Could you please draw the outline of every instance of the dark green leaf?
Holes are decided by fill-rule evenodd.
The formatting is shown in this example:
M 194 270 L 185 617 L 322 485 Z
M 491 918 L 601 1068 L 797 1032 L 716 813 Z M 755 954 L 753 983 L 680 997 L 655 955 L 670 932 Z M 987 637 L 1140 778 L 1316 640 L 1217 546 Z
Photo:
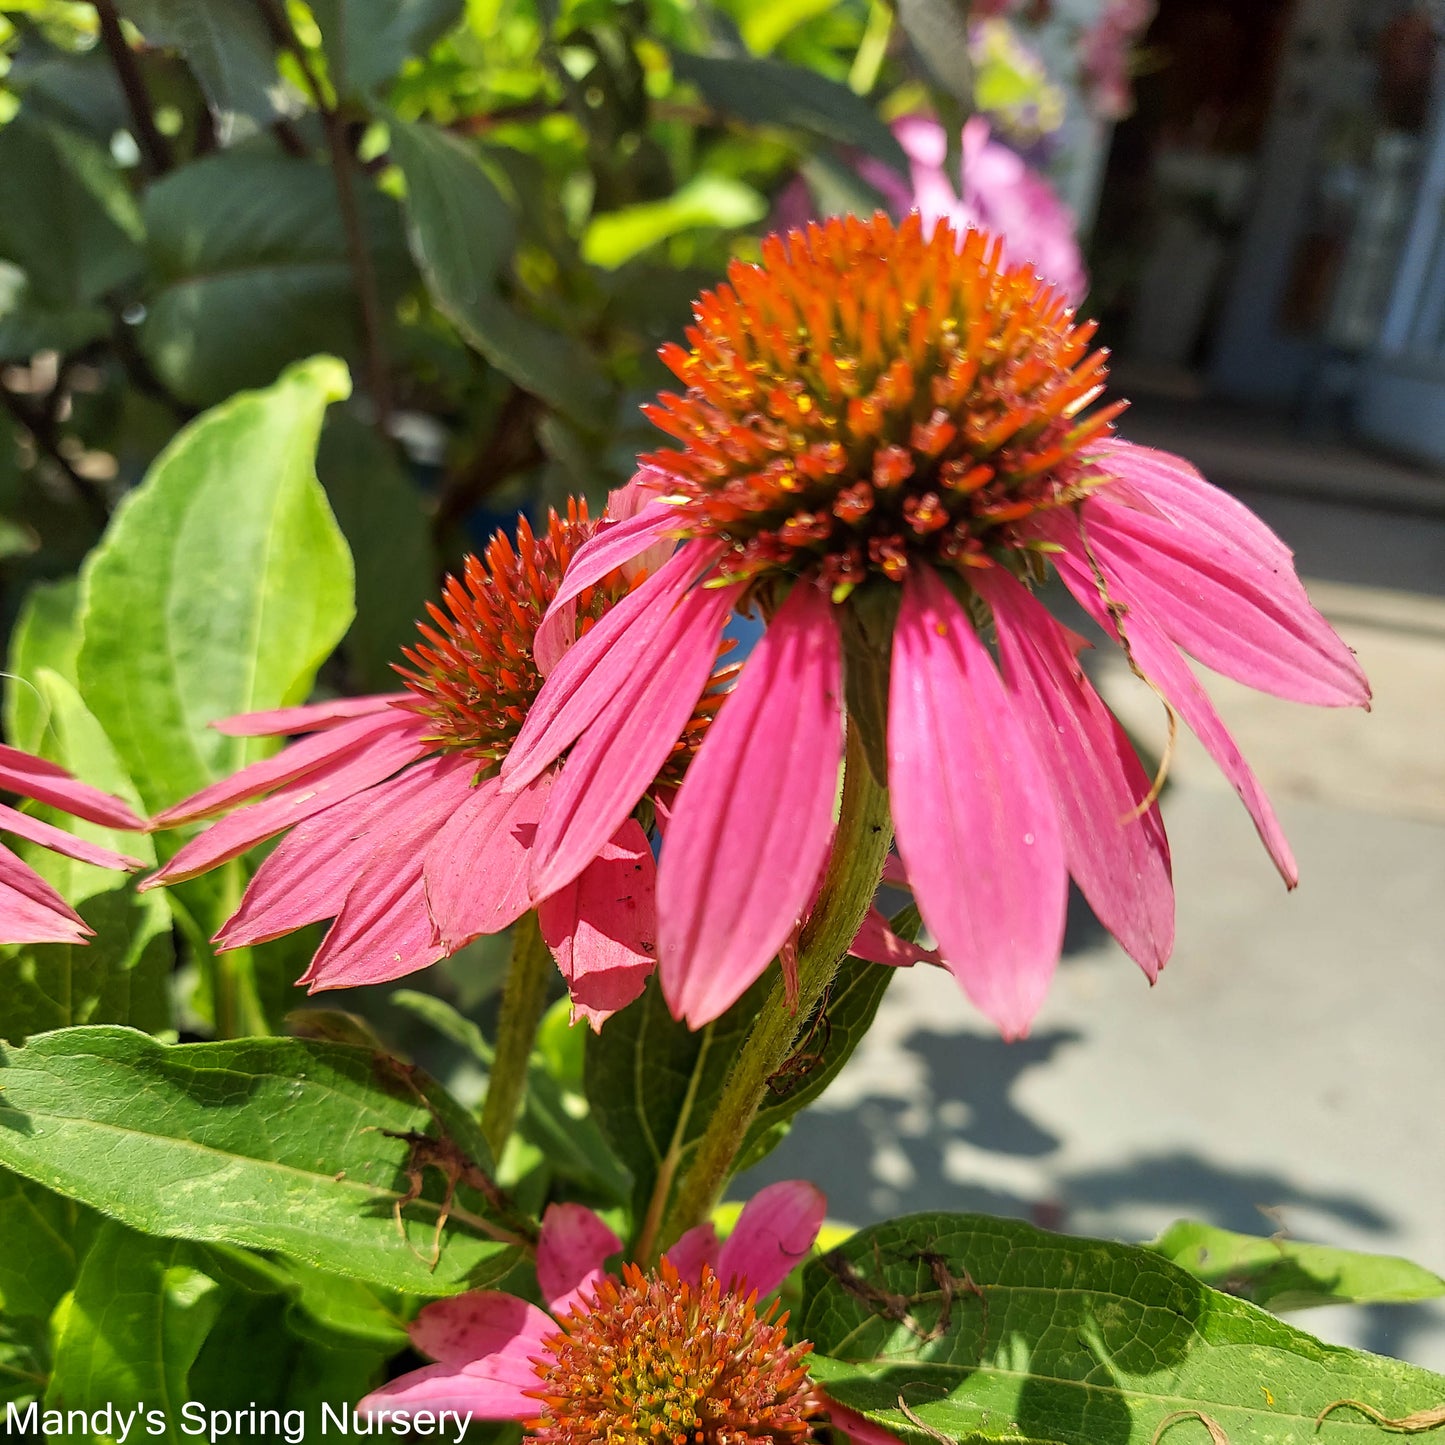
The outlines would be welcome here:
M 232 398 L 183 430 L 116 512 L 105 538 L 87 560 L 82 582 L 84 636 L 77 665 L 84 699 L 102 724 L 148 809 L 164 807 L 260 754 L 254 743 L 223 737 L 207 724 L 231 714 L 303 701 L 319 666 L 347 630 L 352 614 L 352 569 L 346 547 L 315 476 L 313 459 L 325 407 L 348 393 L 346 373 L 336 360 L 320 358 L 290 369 L 273 388 Z
M 71 1235 L 78 1206 L 36 1184 L 6 1171 L 0 1171 L 0 1236 L 6 1243 L 0 1254 L 0 1312 L 7 1316 L 31 1316 L 47 1320 L 63 1296 L 73 1287 L 76 1271 L 76 1251 Z
M 329 349 L 353 358 L 360 353 L 360 310 L 333 175 L 320 163 L 262 152 L 227 152 L 184 167 L 150 188 L 144 202 L 150 258 L 159 283 L 140 333 L 141 344 L 156 371 L 177 395 L 200 406 L 217 402 L 239 388 L 266 384 L 289 362 Z M 385 297 L 393 296 L 409 270 L 396 203 L 358 179 L 362 225 Z
M 32 1401 L 38 1402 L 46 1387 L 49 1371 L 48 1322 L 37 1317 L 0 1314 L 0 1405 L 14 1404 L 23 1408 Z
M 582 345 L 523 314 L 500 295 L 498 283 L 516 240 L 511 207 L 474 150 L 456 138 L 433 128 L 392 120 L 392 154 L 405 175 L 413 252 L 437 307 L 493 366 L 525 389 L 582 422 L 595 425 L 606 419 L 607 391 Z
M 26 362 L 40 351 L 53 350 L 64 354 L 82 347 L 106 334 L 110 326 L 110 318 L 102 307 L 80 305 L 55 307 L 38 303 L 31 294 L 23 272 L 8 263 L 0 262 L 0 361 Z
M 745 57 L 709 58 L 676 51 L 672 57 L 675 73 L 696 86 L 710 106 L 750 124 L 798 130 L 830 141 L 858 147 L 906 174 L 909 164 L 898 142 L 870 105 L 845 86 L 818 73 L 769 58 Z
M 147 1239 L 109 1220 L 99 1230 L 82 1263 L 73 1294 L 62 1313 L 46 1408 L 131 1411 L 142 1405 L 165 1421 L 161 1438 L 177 1445 L 183 1440 L 181 1407 L 190 1397 L 187 1375 L 225 1299 L 225 1290 L 199 1268 L 197 1252 L 182 1241 Z
M 259 5 L 236 3 L 217 4 L 214 0 L 117 0 L 117 9 L 138 28 L 149 43 L 180 50 L 209 99 L 220 109 L 240 112 L 265 123 L 275 116 L 282 93 L 272 45 Z
M 138 243 L 143 228 L 125 184 L 105 151 L 72 131 L 30 117 L 24 110 L 0 129 L 0 259 L 11 261 L 27 274 L 30 302 L 41 308 L 62 309 L 86 305 L 136 276 L 143 265 Z
M 394 691 L 399 683 L 391 665 L 401 660 L 400 647 L 417 639 L 416 624 L 437 587 L 437 563 L 420 494 L 377 434 L 350 417 L 340 417 L 324 432 L 317 461 L 318 472 L 353 557 L 356 574 L 356 616 L 343 644 L 354 684 L 359 691 Z
M 396 76 L 408 58 L 424 50 L 456 23 L 464 9 L 463 0 L 313 0 L 312 11 L 320 28 L 333 82 L 340 94 L 365 97 Z
M 830 1395 L 918 1445 L 936 1440 L 1005 1441 L 1018 1445 L 1149 1445 L 1172 1415 L 1206 1413 L 1232 1441 L 1286 1445 L 1383 1438 L 1380 1429 L 1358 1416 L 1336 1413 L 1316 1433 L 1316 1415 L 1343 1396 L 1359 1399 L 1395 1417 L 1445 1400 L 1445 1378 L 1405 1364 L 1320 1343 L 1249 1304 L 1215 1292 L 1147 1249 L 1049 1234 L 1019 1222 L 942 1213 L 911 1216 L 860 1232 L 806 1269 L 797 1332 L 816 1345 L 809 1368 Z M 1171 1428 L 1181 1440 L 1195 1438 L 1179 1423 Z
M 1261 1238 L 1235 1233 L 1197 1222 L 1179 1220 L 1148 1246 L 1212 1286 L 1276 1312 L 1340 1304 L 1406 1303 L 1445 1296 L 1445 1280 L 1417 1265 L 1397 1257 L 1349 1251 L 1282 1238 Z
M 274 1038 L 166 1047 L 127 1029 L 95 1028 L 45 1035 L 22 1049 L 0 1049 L 0 1163 L 145 1232 L 275 1251 L 339 1275 L 413 1293 L 446 1294 L 510 1266 L 513 1253 L 488 1235 L 479 1195 L 461 1186 L 448 1214 L 439 1170 L 426 1170 L 424 1195 L 404 1208 L 404 1236 L 393 1211 L 407 1189 L 410 1146 L 400 1135 L 444 1132 L 458 1156 L 489 1168 L 484 1142 L 473 1120 L 427 1079 L 371 1052 L 340 1045 Z M 449 1218 L 434 1262 L 432 1251 L 438 1218 Z

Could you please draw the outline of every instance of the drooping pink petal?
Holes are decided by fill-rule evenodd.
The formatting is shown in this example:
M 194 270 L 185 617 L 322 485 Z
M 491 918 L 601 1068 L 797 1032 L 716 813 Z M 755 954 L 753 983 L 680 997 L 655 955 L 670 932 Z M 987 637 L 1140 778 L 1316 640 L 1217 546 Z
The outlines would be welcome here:
M 1059 811 L 1068 866 L 1098 918 L 1153 981 L 1173 950 L 1174 907 L 1169 848 L 1156 802 L 1138 816 L 1138 807 L 1149 794 L 1151 783 L 1125 733 L 1087 679 L 1076 657 L 1081 641 L 1065 629 L 1009 574 L 997 567 L 976 573 L 973 583 L 993 610 L 1005 683 L 1038 756 L 1052 780 Z
M 1089 545 L 1111 586 L 1116 579 L 1167 636 L 1211 668 L 1242 683 L 1291 700 L 1325 706 L 1363 706 L 1369 702 L 1369 687 L 1353 654 L 1324 619 L 1301 595 L 1290 570 L 1285 585 L 1266 563 L 1210 544 L 1205 534 L 1097 496 L 1082 507 Z
M 570 752 L 551 793 L 535 838 L 531 875 L 533 896 L 541 899 L 560 890 L 595 859 L 655 779 L 688 722 L 710 676 L 724 623 L 738 595 L 738 586 L 695 588 L 654 627 L 630 670 L 619 679 L 611 697 Z
M 360 742 L 307 770 L 303 776 L 220 820 L 183 846 L 159 871 L 141 882 L 141 890 L 194 877 L 238 856 L 268 838 L 374 787 L 425 753 L 420 729 L 409 722 L 364 737 Z
M 272 757 L 253 763 L 161 812 L 151 820 L 152 830 L 197 820 L 294 781 L 312 771 L 391 734 L 408 735 L 418 739 L 426 729 L 426 720 L 389 708 L 384 711 L 353 719 L 323 732 L 306 737 L 286 747 Z
M 629 818 L 578 878 L 538 904 L 540 931 L 568 985 L 574 1019 L 584 1016 L 596 1031 L 606 1019 L 639 997 L 656 964 L 656 866 L 646 835 L 636 820 Z
M 1126 626 L 1129 652 L 1137 666 L 1198 737 L 1237 792 L 1253 819 L 1257 832 L 1289 888 L 1298 883 L 1298 868 L 1271 803 L 1193 672 L 1168 637 L 1152 621 L 1145 610 L 1132 609 L 1130 596 L 1118 582 L 1110 581 L 1112 600 L 1127 609 Z M 1121 639 L 1087 561 L 1067 550 L 1053 557 L 1060 575 L 1076 599 L 1111 637 Z M 1054 535 L 1067 539 L 1069 532 L 1059 527 Z
M 17 944 L 34 943 L 80 943 L 93 934 L 92 930 L 55 889 L 8 849 L 0 845 L 0 942 Z
M 888 725 L 889 776 L 897 843 L 925 923 L 938 941 L 941 954 L 975 1004 L 1009 1037 L 1022 1036 L 1043 999 L 1062 947 L 1067 878 L 1057 806 L 1047 779 L 989 656 L 961 605 L 931 567 L 919 567 L 908 573 L 894 637 Z
M 885 861 L 881 881 L 894 887 L 911 888 L 901 859 L 896 852 L 890 851 Z
M 223 950 L 255 945 L 338 914 L 359 874 L 379 847 L 386 848 L 396 819 L 406 816 L 443 773 L 456 770 L 469 777 L 473 764 L 455 753 L 431 757 L 390 779 L 300 821 L 262 863 L 249 884 L 237 911 L 223 926 L 214 940 Z
M 860 1445 L 904 1445 L 899 1436 L 885 1427 L 875 1423 L 863 1415 L 825 1396 L 826 1406 L 830 1423 Z
M 611 1228 L 591 1209 L 578 1203 L 553 1203 L 548 1206 L 543 1216 L 537 1249 L 536 1266 L 539 1287 L 551 1313 L 560 1320 L 578 1302 L 589 1298 L 596 1283 L 604 1275 L 606 1258 L 622 1249 L 622 1242 Z
M 703 1266 L 708 1265 L 716 1271 L 721 1246 L 715 1228 L 711 1222 L 705 1222 L 687 1231 L 665 1252 L 666 1257 L 677 1271 L 682 1281 L 695 1284 L 700 1280 Z
M 804 1181 L 784 1181 L 762 1188 L 745 1206 L 733 1230 L 722 1245 L 717 1268 L 718 1277 L 725 1288 L 745 1281 L 747 1286 L 762 1295 L 770 1294 L 810 1251 L 826 1215 L 826 1196 L 813 1185 Z
M 129 871 L 143 867 L 141 861 L 100 846 L 4 804 L 0 804 L 0 831 L 11 833 L 66 857 L 119 871 Z
M 677 526 L 677 509 L 659 500 L 652 500 L 631 516 L 611 524 L 604 524 L 592 538 L 580 548 L 570 562 L 561 584 L 536 634 L 534 649 L 552 657 L 560 655 L 571 643 L 570 613 L 567 608 L 587 589 L 652 546 Z
M 546 772 L 519 793 L 502 793 L 496 778 L 484 780 L 456 810 L 428 846 L 424 866 L 428 906 L 443 945 L 449 954 L 477 937 L 497 933 L 514 923 L 532 907 L 528 878 L 530 852 L 540 818 L 554 775 Z
M 396 702 L 406 700 L 412 694 L 398 693 L 335 699 L 292 707 L 252 712 L 218 720 L 210 725 L 217 731 L 235 737 L 281 736 L 325 730 L 350 720 L 384 711 Z
M 598 715 L 636 668 L 678 601 L 721 549 L 696 542 L 680 550 L 661 570 L 614 606 L 561 658 L 530 707 L 526 719 L 500 770 L 505 791 L 514 791 L 530 782 L 562 755 Z
M 146 824 L 122 800 L 82 782 L 54 763 L 0 743 L 0 790 L 13 792 L 59 808 L 75 817 L 107 827 L 126 830 L 143 830 Z
M 668 490 L 673 483 L 665 473 L 655 467 L 643 466 L 627 483 L 609 494 L 606 511 L 607 518 L 623 521 L 636 516 Z M 620 569 L 624 577 L 631 583 L 641 576 L 650 575 L 664 565 L 676 547 L 676 541 L 665 535 L 629 560 L 622 563 Z
M 442 1299 L 423 1307 L 407 1330 L 415 1349 L 441 1364 L 459 1367 L 495 1360 L 498 1378 L 507 1378 L 522 1386 L 536 1380 L 528 1357 L 545 1354 L 545 1340 L 556 1333 L 556 1322 L 536 1306 L 507 1293 L 482 1290 Z
M 1183 458 L 1112 437 L 1095 444 L 1088 453 L 1088 462 L 1118 479 L 1100 497 L 1120 498 L 1154 511 L 1186 529 L 1207 533 L 1214 545 L 1238 550 L 1271 568 L 1282 586 L 1292 582 L 1302 597 L 1290 548 L 1244 504 L 1209 482 Z
M 373 850 L 346 898 L 341 911 L 301 981 L 313 990 L 388 981 L 430 965 L 447 952 L 439 941 L 427 906 L 422 870 L 427 843 L 470 790 L 469 771 L 455 769 L 440 775 L 407 816 L 396 820 L 384 844 Z
M 538 1400 L 524 1391 L 539 1384 L 534 1372 L 530 1386 L 492 1378 L 483 1368 L 436 1364 L 410 1371 L 365 1396 L 356 1408 L 357 1417 L 370 1418 L 374 1424 L 385 1425 L 388 1412 L 405 1411 L 409 1418 L 424 1410 L 433 1414 L 448 1410 L 464 1417 L 469 1414 L 480 1420 L 522 1420 L 535 1416 L 539 1407 Z
M 894 933 L 881 913 L 875 908 L 871 907 L 850 947 L 849 954 L 862 960 L 888 966 L 907 966 L 918 962 L 939 963 L 941 960 L 937 950 L 924 949 Z
M 797 584 L 773 618 L 711 726 L 679 789 L 659 870 L 660 979 L 670 1010 L 696 1028 L 719 1016 L 757 979 L 809 907 L 835 831 L 833 811 L 843 746 L 841 642 L 828 596 L 813 585 Z

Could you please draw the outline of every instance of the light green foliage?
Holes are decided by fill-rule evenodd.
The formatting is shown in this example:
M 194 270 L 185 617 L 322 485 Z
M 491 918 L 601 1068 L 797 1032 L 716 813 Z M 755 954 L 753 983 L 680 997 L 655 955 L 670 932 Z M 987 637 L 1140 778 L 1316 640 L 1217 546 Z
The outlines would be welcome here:
M 409 56 L 425 49 L 454 25 L 464 10 L 464 0 L 313 0 L 311 9 L 319 27 L 333 85 L 344 96 L 367 96 L 394 78 Z
M 505 1250 L 478 1221 L 484 1205 L 471 1188 L 459 1189 L 433 1263 L 435 1226 L 447 1217 L 439 1173 L 430 1170 L 423 1196 L 405 1208 L 400 1226 L 392 1214 L 407 1186 L 408 1133 L 445 1135 L 462 1158 L 490 1167 L 475 1123 L 425 1080 L 372 1053 L 347 1046 L 278 1039 L 166 1047 L 128 1029 L 98 1028 L 52 1034 L 0 1054 L 6 1081 L 0 1104 L 0 1163 L 147 1233 L 275 1250 L 322 1269 L 397 1290 L 434 1294 L 460 1290 L 476 1275 L 506 1266 Z
M 1021 1223 L 972 1215 L 920 1214 L 862 1231 L 806 1270 L 799 1332 L 815 1342 L 814 1374 L 837 1399 L 920 1445 L 935 1431 L 951 1439 L 1064 1445 L 1150 1445 L 1167 1418 L 1181 1411 L 1205 1413 L 1235 1442 L 1301 1445 L 1381 1438 L 1379 1428 L 1354 1413 L 1334 1413 L 1316 1432 L 1316 1415 L 1342 1397 L 1356 1398 L 1395 1418 L 1445 1400 L 1445 1378 L 1398 1362 L 1322 1344 L 1249 1304 L 1214 1291 L 1147 1249 L 1049 1234 Z M 1173 1427 L 1181 1440 L 1208 1437 L 1198 1421 Z
M 256 755 L 255 742 L 225 738 L 207 725 L 232 714 L 303 700 L 318 667 L 344 634 L 353 613 L 351 560 L 313 469 L 324 408 L 347 394 L 346 372 L 335 360 L 321 359 L 290 369 L 272 389 L 234 397 L 181 432 L 121 508 L 82 575 L 82 643 L 77 666 L 83 697 L 102 722 L 146 806 L 152 810 L 175 801 Z
M 1405 1303 L 1445 1297 L 1445 1280 L 1413 1263 L 1397 1257 L 1351 1251 L 1279 1237 L 1266 1239 L 1231 1232 L 1198 1222 L 1179 1220 L 1148 1246 L 1207 1283 L 1278 1313 L 1345 1303 L 1368 1304 Z

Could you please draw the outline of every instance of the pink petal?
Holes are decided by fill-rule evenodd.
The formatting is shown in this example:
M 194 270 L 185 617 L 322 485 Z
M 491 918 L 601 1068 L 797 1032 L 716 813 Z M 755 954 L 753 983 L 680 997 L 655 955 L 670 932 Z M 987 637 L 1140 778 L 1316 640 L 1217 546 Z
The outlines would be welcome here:
M 130 871 L 144 866 L 140 861 L 99 846 L 35 817 L 21 812 L 5 804 L 0 804 L 0 830 L 11 833 L 66 857 L 119 871 Z
M 908 573 L 894 638 L 888 726 L 889 774 L 898 847 L 925 922 L 938 941 L 941 954 L 975 1004 L 1010 1038 L 1024 1034 L 1046 991 L 1061 950 L 1067 878 L 1058 813 L 1051 788 L 991 661 L 964 610 L 934 570 L 924 566 Z
M 1011 575 L 998 568 L 976 573 L 973 584 L 993 609 L 1004 678 L 1018 713 L 1054 786 L 1068 867 L 1097 916 L 1153 981 L 1173 950 L 1174 906 L 1169 850 L 1157 803 L 1136 817 L 1138 807 L 1152 786 L 1124 731 L 1088 681 L 1076 658 L 1080 640 L 1061 626 Z
M 396 818 L 406 816 L 441 776 L 454 770 L 469 778 L 473 766 L 470 760 L 452 753 L 429 758 L 394 777 L 300 821 L 262 863 L 247 888 L 238 909 L 217 934 L 215 941 L 223 950 L 256 945 L 339 913 L 360 872 L 379 849 L 386 850 Z
M 1118 479 L 1101 497 L 1120 496 L 1180 525 L 1183 529 L 1207 532 L 1213 544 L 1236 549 L 1271 568 L 1282 583 L 1295 578 L 1293 554 L 1284 542 L 1244 504 L 1208 482 L 1187 461 L 1172 454 L 1113 438 L 1094 444 L 1087 461 Z
M 622 1242 L 613 1231 L 594 1211 L 579 1203 L 555 1203 L 548 1206 L 543 1217 L 537 1250 L 536 1267 L 539 1287 L 551 1313 L 559 1319 L 571 1311 L 574 1305 L 590 1296 L 597 1281 L 604 1276 L 606 1259 L 622 1249 Z
M 852 956 L 873 963 L 890 966 L 906 966 L 921 962 L 937 963 L 941 961 L 937 950 L 927 950 L 900 937 L 892 931 L 883 915 L 875 908 L 870 908 L 849 950 Z
M 422 868 L 426 845 L 470 790 L 469 771 L 453 770 L 440 776 L 407 817 L 396 820 L 383 845 L 374 850 L 347 896 L 340 913 L 301 981 L 314 990 L 388 981 L 427 966 L 446 954 L 427 908 Z
M 833 811 L 843 746 L 841 643 L 828 596 L 810 584 L 798 584 L 774 616 L 713 723 L 678 792 L 659 872 L 659 932 L 661 981 L 670 1010 L 696 1028 L 718 1017 L 758 978 L 809 907 L 835 831 Z
M 677 1271 L 682 1281 L 696 1284 L 700 1280 L 703 1265 L 711 1266 L 716 1272 L 720 1251 L 720 1246 L 715 1227 L 709 1222 L 705 1222 L 687 1231 L 665 1252 L 665 1256 Z
M 534 700 L 500 770 L 505 790 L 515 792 L 551 765 L 600 713 L 622 684 L 630 676 L 681 597 L 720 548 L 692 544 L 680 550 L 665 567 L 609 610 L 561 659 Z
M 496 1380 L 478 1370 L 438 1364 L 412 1370 L 365 1396 L 355 1409 L 358 1416 L 371 1417 L 374 1425 L 385 1424 L 386 1412 L 403 1411 L 409 1413 L 451 1411 L 465 1416 L 469 1413 L 480 1420 L 522 1420 L 536 1416 L 540 1407 L 539 1400 L 525 1392 L 541 1383 L 533 1373 L 531 1386 L 523 1386 L 510 1381 Z
M 391 727 L 308 769 L 300 779 L 225 817 L 182 847 L 168 863 L 141 883 L 142 890 L 194 877 L 238 856 L 268 838 L 374 787 L 425 754 L 419 728 L 408 723 L 405 727 Z
M 653 499 L 634 514 L 623 520 L 604 525 L 574 555 L 534 639 L 534 650 L 556 658 L 572 644 L 572 619 L 576 612 L 568 608 L 583 592 L 626 563 L 630 562 L 677 526 L 677 507 Z
M 519 1385 L 537 1382 L 529 1357 L 545 1353 L 545 1341 L 558 1332 L 555 1321 L 534 1305 L 504 1292 L 481 1290 L 442 1299 L 423 1307 L 407 1331 L 416 1350 L 441 1364 L 459 1367 L 495 1360 L 498 1378 L 510 1378 Z
M 765 1296 L 778 1287 L 795 1265 L 808 1255 L 826 1216 L 826 1196 L 806 1181 L 783 1181 L 760 1190 L 745 1206 L 731 1234 L 723 1243 L 716 1270 L 723 1286 L 738 1289 L 744 1281 L 748 1289 Z
M 885 861 L 881 881 L 894 887 L 907 888 L 911 887 L 901 859 L 896 852 L 890 851 Z
M 0 743 L 0 790 L 10 791 L 59 808 L 73 816 L 103 826 L 126 830 L 144 830 L 145 824 L 124 801 L 76 779 L 64 769 L 51 762 Z
M 531 877 L 534 897 L 545 898 L 573 879 L 596 857 L 655 779 L 684 730 L 711 674 L 723 625 L 739 593 L 738 586 L 722 588 L 695 588 L 653 629 L 631 668 L 615 680 L 612 696 L 570 752 L 551 793 L 535 839 Z
M 639 997 L 656 964 L 656 867 L 646 835 L 636 820 L 629 818 L 578 878 L 538 904 L 538 917 L 542 935 L 567 983 L 575 1019 L 582 1015 L 596 1031 L 606 1019 Z
M 214 729 L 227 735 L 241 737 L 291 735 L 323 730 L 352 719 L 384 711 L 396 702 L 404 701 L 412 695 L 407 692 L 336 699 L 298 706 L 247 713 L 219 720 L 211 724 Z
M 1291 568 L 1282 580 L 1268 564 L 1214 544 L 1207 535 L 1096 496 L 1082 508 L 1088 541 L 1111 589 L 1117 580 L 1172 640 L 1210 667 L 1245 684 L 1291 700 L 1325 706 L 1364 706 L 1370 691 L 1356 659 L 1321 615 L 1303 598 Z
M 1135 663 L 1206 747 L 1249 811 L 1258 833 L 1289 888 L 1297 886 L 1298 868 L 1273 807 L 1190 667 L 1163 632 L 1150 619 L 1146 611 L 1130 607 L 1131 597 L 1119 584 L 1110 583 L 1114 601 L 1129 609 L 1126 623 L 1130 653 Z M 1119 636 L 1087 561 L 1068 551 L 1054 556 L 1058 572 L 1076 599 L 1103 629 L 1117 641 Z M 1069 532 L 1061 530 L 1055 534 L 1067 540 Z
M 830 1424 L 840 1430 L 859 1445 L 903 1445 L 901 1438 L 885 1427 L 870 1420 L 865 1416 L 842 1405 L 829 1397 L 825 1397 L 826 1405 Z
M 424 867 L 428 905 L 442 943 L 449 954 L 479 936 L 497 933 L 514 923 L 533 906 L 528 884 L 529 854 L 554 776 L 547 772 L 519 793 L 503 793 L 495 777 L 480 783 L 452 815 L 428 846 Z
M 81 943 L 94 932 L 54 888 L 5 847 L 0 847 L 0 942 L 17 944 L 32 943 Z
M 404 735 L 418 739 L 427 728 L 424 719 L 392 709 L 355 719 L 287 746 L 272 757 L 253 763 L 156 815 L 150 822 L 153 829 L 194 821 L 301 778 L 308 773 L 388 735 Z
M 606 510 L 607 518 L 623 521 L 636 516 L 673 486 L 671 479 L 656 467 L 643 466 L 625 485 L 609 494 Z M 677 542 L 664 534 L 663 538 L 621 565 L 620 570 L 629 583 L 658 570 L 676 549 Z

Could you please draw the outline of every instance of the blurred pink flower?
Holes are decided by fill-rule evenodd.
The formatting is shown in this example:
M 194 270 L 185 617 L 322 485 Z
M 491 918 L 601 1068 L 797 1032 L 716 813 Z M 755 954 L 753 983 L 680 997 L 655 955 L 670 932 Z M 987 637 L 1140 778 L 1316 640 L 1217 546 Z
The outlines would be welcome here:
M 721 1244 L 709 1223 L 682 1236 L 653 1272 L 624 1263 L 619 1274 L 607 1273 L 606 1262 L 623 1244 L 601 1218 L 581 1203 L 552 1204 L 543 1219 L 535 1267 L 546 1311 L 506 1293 L 480 1290 L 431 1303 L 409 1327 L 414 1348 L 437 1362 L 401 1376 L 364 1398 L 357 1410 L 379 1424 L 387 1411 L 448 1410 L 482 1419 L 523 1421 L 530 1437 L 557 1445 L 628 1439 L 728 1441 L 738 1445 L 800 1445 L 823 1417 L 869 1445 L 898 1445 L 893 1435 L 827 1400 L 807 1376 L 808 1343 L 789 1344 L 776 1306 L 759 1306 L 809 1252 L 824 1218 L 825 1197 L 807 1182 L 789 1181 L 763 1188 L 744 1208 L 727 1240 Z M 614 1368 L 624 1356 L 636 1359 L 633 1371 Z
M 1083 415 L 1103 391 L 1105 356 L 1088 350 L 1093 332 L 1026 268 L 1002 268 L 987 236 L 876 216 L 766 239 L 762 266 L 733 265 L 727 284 L 699 299 L 689 343 L 662 352 L 686 394 L 665 394 L 648 415 L 680 444 L 649 458 L 664 494 L 636 518 L 635 547 L 678 538 L 675 558 L 634 593 L 626 625 L 582 638 L 548 678 L 502 769 L 503 790 L 524 787 L 571 747 L 531 852 L 534 887 L 556 887 L 576 872 L 638 797 L 687 713 L 690 659 L 710 654 L 731 608 L 759 610 L 768 626 L 692 763 L 672 809 L 658 874 L 660 979 L 669 1007 L 696 1027 L 720 1015 L 763 972 L 809 910 L 832 843 L 843 728 L 845 611 L 866 587 L 875 620 L 895 608 L 887 698 L 886 765 L 898 848 L 924 920 L 966 993 L 1009 1037 L 1026 1033 L 1060 957 L 1068 875 L 1152 982 L 1172 950 L 1174 905 L 1168 849 L 1150 778 L 1076 660 L 1083 645 L 1031 593 L 1048 565 L 1206 745 L 1240 795 L 1288 885 L 1297 872 L 1274 812 L 1180 651 L 1249 686 L 1318 706 L 1366 706 L 1370 691 L 1352 653 L 1308 602 L 1286 547 L 1242 505 L 1210 486 L 1182 460 L 1109 437 L 1120 403 Z M 558 596 L 586 586 L 618 553 L 580 549 Z
M 974 228 L 988 231 L 1003 242 L 1005 260 L 1010 264 L 1030 264 L 1075 305 L 1082 300 L 1089 282 L 1075 234 L 1074 217 L 1047 180 L 1031 169 L 1016 152 L 992 138 L 987 119 L 975 115 L 963 126 L 960 189 L 946 172 L 947 138 L 942 125 L 927 116 L 913 115 L 894 121 L 892 129 L 909 160 L 910 174 L 907 181 L 885 163 L 871 156 L 852 156 L 860 177 L 884 198 L 895 220 L 913 208 L 930 224 L 944 218 L 958 231 Z M 811 217 L 811 203 L 806 184 L 801 177 L 781 194 L 773 218 L 779 230 L 800 227 Z
M 81 943 L 94 932 L 58 892 L 10 850 L 0 846 L 0 943 Z M 10 746 L 0 745 L 0 789 L 46 803 L 75 817 L 112 829 L 140 831 L 146 826 L 123 801 L 79 781 L 61 767 Z M 69 858 L 120 871 L 139 869 L 142 862 L 99 846 L 5 804 L 0 804 L 0 829 Z
M 1106 0 L 1105 7 L 1096 21 L 1083 34 L 1080 40 L 1080 56 L 1083 75 L 1097 112 L 1106 119 L 1117 120 L 1129 114 L 1133 104 L 1131 78 L 1133 46 L 1155 14 L 1155 0 Z

